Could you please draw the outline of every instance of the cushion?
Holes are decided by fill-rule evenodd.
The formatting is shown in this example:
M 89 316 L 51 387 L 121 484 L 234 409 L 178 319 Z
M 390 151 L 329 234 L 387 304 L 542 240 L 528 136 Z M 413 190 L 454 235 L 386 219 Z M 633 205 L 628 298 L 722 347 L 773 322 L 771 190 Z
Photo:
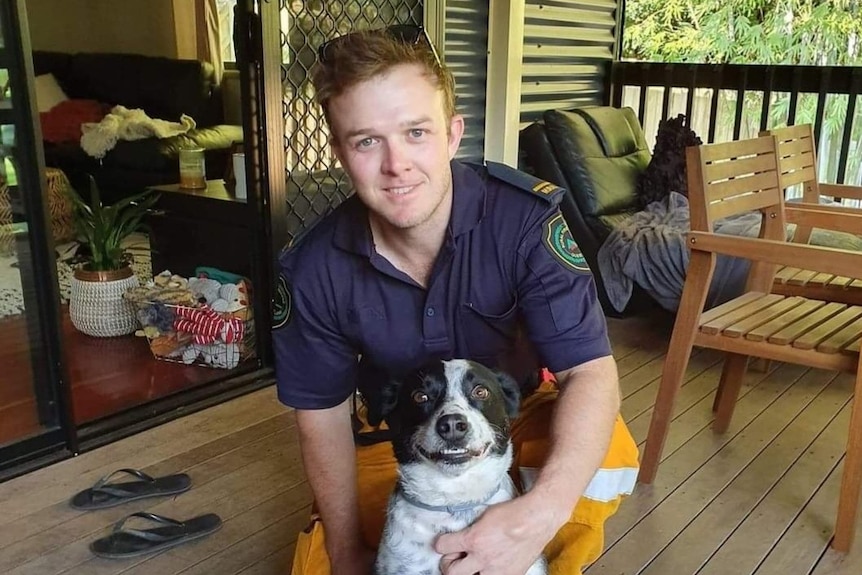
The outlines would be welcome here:
M 688 125 L 684 114 L 680 114 L 673 118 L 660 121 L 652 158 L 648 166 L 638 177 L 636 188 L 640 207 L 644 209 L 649 203 L 664 199 L 672 191 L 687 197 L 686 160 L 686 147 L 702 145 L 702 141 Z
M 49 111 L 58 104 L 68 99 L 68 97 L 60 86 L 53 74 L 45 74 L 35 77 L 35 89 L 38 111 L 41 113 Z
M 632 110 L 601 107 L 578 109 L 574 111 L 548 110 L 543 115 L 547 136 L 568 186 L 585 218 L 596 217 L 623 212 L 637 204 L 635 189 L 637 177 L 649 163 L 650 154 L 639 127 L 631 125 L 638 122 Z
M 43 140 L 50 143 L 79 142 L 81 137 L 81 124 L 88 122 L 100 122 L 109 109 L 106 105 L 94 100 L 69 99 L 61 102 L 46 112 L 39 113 Z

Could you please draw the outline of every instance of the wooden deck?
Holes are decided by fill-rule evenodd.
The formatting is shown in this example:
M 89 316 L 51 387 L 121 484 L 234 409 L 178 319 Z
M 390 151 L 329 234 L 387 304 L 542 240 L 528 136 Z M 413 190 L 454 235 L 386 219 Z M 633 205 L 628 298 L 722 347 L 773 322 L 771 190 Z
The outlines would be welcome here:
M 14 575 L 99 574 L 288 574 L 296 533 L 306 524 L 311 494 L 302 474 L 293 414 L 279 405 L 270 387 L 0 485 L 0 573 Z M 729 432 L 719 437 L 709 429 L 713 393 L 719 377 L 719 355 L 697 351 L 692 359 L 655 485 L 639 488 L 607 525 L 606 552 L 586 574 L 660 574 L 857 575 L 862 572 L 862 528 L 851 554 L 843 557 L 827 549 L 834 519 L 852 389 L 849 376 L 776 364 L 769 372 L 750 372 Z M 612 338 L 620 369 L 624 398 L 623 413 L 639 443 L 645 439 L 670 325 L 664 316 L 611 321 Z M 180 519 L 216 511 L 225 520 L 221 530 L 209 537 L 160 554 L 128 560 L 105 560 L 92 557 L 86 545 L 104 534 L 113 522 L 136 510 L 146 510 Z M 184 471 L 192 475 L 193 489 L 176 497 L 144 501 L 95 512 L 77 512 L 67 506 L 66 499 L 106 473 L 123 466 L 135 466 L 155 475 Z

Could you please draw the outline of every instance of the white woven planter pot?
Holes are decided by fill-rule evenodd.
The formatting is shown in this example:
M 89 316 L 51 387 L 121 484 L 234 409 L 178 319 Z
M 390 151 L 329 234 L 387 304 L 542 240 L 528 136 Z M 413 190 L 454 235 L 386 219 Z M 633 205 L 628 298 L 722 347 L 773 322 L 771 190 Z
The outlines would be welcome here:
M 70 318 L 74 327 L 83 333 L 96 337 L 110 337 L 126 335 L 134 332 L 137 326 L 134 305 L 122 298 L 126 290 L 139 285 L 138 279 L 129 267 L 113 272 L 91 272 L 77 269 L 71 281 Z

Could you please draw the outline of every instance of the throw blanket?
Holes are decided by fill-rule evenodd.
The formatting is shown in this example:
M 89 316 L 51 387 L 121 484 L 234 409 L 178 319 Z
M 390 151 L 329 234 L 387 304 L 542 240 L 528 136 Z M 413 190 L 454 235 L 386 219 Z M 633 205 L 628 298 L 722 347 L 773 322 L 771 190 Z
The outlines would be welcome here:
M 690 229 L 689 207 L 687 197 L 672 191 L 666 198 L 651 203 L 612 232 L 598 252 L 598 265 L 611 303 L 619 312 L 624 309 L 632 294 L 633 283 L 637 283 L 665 309 L 675 312 L 679 305 L 690 255 L 684 236 Z M 706 305 L 707 309 L 742 294 L 750 265 L 747 260 L 719 254 Z M 716 221 L 713 228 L 716 233 L 739 236 L 758 237 L 761 217 L 759 212 L 747 212 Z M 851 234 L 814 228 L 809 244 L 842 249 L 862 251 L 862 238 Z M 787 239 L 792 238 L 796 226 L 792 224 L 787 226 Z M 822 199 L 822 203 L 829 204 L 830 200 Z
M 598 263 L 610 301 L 618 311 L 623 311 L 631 296 L 634 281 L 666 309 L 674 312 L 678 308 L 690 255 L 685 242 L 685 235 L 690 229 L 689 207 L 687 197 L 671 191 L 667 197 L 651 203 L 642 211 L 636 213 L 622 225 L 613 231 L 598 251 Z M 749 266 L 749 261 L 719 255 L 706 307 L 711 307 L 738 295 L 743 290 Z M 760 213 L 747 213 L 715 222 L 714 230 L 718 233 L 756 237 L 760 227 Z
M 118 104 L 99 123 L 85 123 L 81 125 L 82 136 L 80 142 L 82 148 L 88 155 L 101 160 L 109 150 L 114 148 L 119 140 L 136 140 L 154 137 L 161 139 L 183 134 L 195 128 L 195 121 L 184 113 L 179 122 L 172 122 L 164 120 L 150 118 L 142 109 L 128 109 Z

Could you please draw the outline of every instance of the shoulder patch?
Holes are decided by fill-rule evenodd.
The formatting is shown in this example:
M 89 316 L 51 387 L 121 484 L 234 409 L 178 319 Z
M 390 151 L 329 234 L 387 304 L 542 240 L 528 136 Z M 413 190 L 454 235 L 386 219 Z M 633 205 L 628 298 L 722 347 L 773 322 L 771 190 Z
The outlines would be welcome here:
M 591 273 L 584 256 L 577 244 L 574 240 L 562 215 L 559 212 L 547 219 L 543 227 L 543 243 L 553 257 L 565 267 L 578 273 Z
M 272 330 L 284 327 L 290 320 L 292 308 L 292 298 L 289 286 L 283 275 L 279 275 L 275 288 L 272 307 Z
M 558 196 L 565 191 L 564 188 L 521 171 L 501 163 L 488 161 L 486 164 L 488 174 L 513 186 L 554 203 L 558 202 Z

